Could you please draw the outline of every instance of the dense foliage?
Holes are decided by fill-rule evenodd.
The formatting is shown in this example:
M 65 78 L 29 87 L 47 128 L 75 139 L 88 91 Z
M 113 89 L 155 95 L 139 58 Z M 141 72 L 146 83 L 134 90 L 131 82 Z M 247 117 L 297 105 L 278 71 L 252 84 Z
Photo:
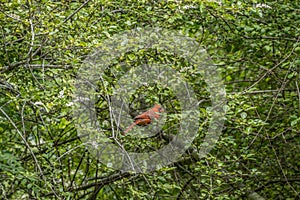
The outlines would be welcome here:
M 24 1 L 1 2 L 0 13 L 1 40 L 0 63 L 0 189 L 1 199 L 240 199 L 244 198 L 289 199 L 300 199 L 300 182 L 300 55 L 300 6 L 299 1 L 269 1 L 265 3 L 257 1 L 136 1 L 88 1 Z M 105 40 L 120 32 L 143 27 L 159 27 L 178 31 L 197 40 L 207 51 L 220 72 L 226 88 L 227 100 L 225 125 L 221 136 L 211 152 L 200 160 L 196 155 L 208 125 L 205 119 L 209 117 L 209 113 L 205 108 L 210 106 L 209 94 L 205 88 L 202 75 L 190 67 L 190 63 L 168 53 L 151 50 L 126 54 L 110 67 L 119 70 L 121 62 L 136 68 L 142 63 L 156 63 L 168 61 L 190 82 L 198 98 L 204 102 L 199 109 L 201 122 L 198 135 L 189 149 L 178 162 L 152 172 L 138 174 L 118 171 L 108 167 L 93 157 L 78 136 L 72 116 L 72 96 L 74 79 L 85 58 Z M 180 106 L 171 90 L 155 85 L 145 85 L 132 96 L 131 114 L 133 116 L 150 107 L 157 100 L 163 103 L 169 115 L 161 134 L 148 140 L 142 140 L 127 136 L 122 139 L 125 149 L 138 151 L 149 148 L 159 148 L 168 143 L 169 137 L 176 133 L 176 126 L 180 120 L 178 113 Z M 99 93 L 105 96 L 97 102 L 98 119 L 107 136 L 111 135 L 112 129 L 119 130 L 111 124 L 108 99 L 112 92 L 99 84 Z M 107 88 L 113 88 L 117 77 L 109 72 L 105 74 Z

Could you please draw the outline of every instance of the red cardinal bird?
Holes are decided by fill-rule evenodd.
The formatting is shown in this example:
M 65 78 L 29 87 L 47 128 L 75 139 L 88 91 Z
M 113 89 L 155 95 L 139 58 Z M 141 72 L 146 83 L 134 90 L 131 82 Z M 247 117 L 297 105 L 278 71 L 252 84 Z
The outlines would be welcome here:
M 161 105 L 157 104 L 155 104 L 154 107 L 147 111 L 139 115 L 134 118 L 135 121 L 123 132 L 123 136 L 124 135 L 129 131 L 136 125 L 147 125 L 151 123 L 154 118 L 157 119 L 160 117 L 160 113 L 164 112 L 164 110 Z

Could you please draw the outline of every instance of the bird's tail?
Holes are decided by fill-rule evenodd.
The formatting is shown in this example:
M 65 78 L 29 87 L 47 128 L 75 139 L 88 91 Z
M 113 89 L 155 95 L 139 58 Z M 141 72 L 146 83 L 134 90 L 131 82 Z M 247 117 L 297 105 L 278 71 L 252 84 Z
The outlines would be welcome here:
M 136 124 L 135 122 L 131 124 L 122 134 L 124 135 L 133 128 Z

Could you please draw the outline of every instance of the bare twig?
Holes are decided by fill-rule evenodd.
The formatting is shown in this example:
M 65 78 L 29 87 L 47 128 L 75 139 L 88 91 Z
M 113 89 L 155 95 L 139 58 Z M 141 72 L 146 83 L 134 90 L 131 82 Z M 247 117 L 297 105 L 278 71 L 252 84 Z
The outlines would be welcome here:
M 232 92 L 228 94 L 256 94 L 271 93 L 278 93 L 284 91 L 296 91 L 296 89 L 283 89 L 281 90 L 279 89 L 275 90 L 259 90 L 255 91 L 239 92 Z
M 15 129 L 19 135 L 22 139 L 24 143 L 30 152 L 36 164 L 41 176 L 45 182 L 46 183 L 48 182 L 45 176 L 44 175 L 43 171 L 40 165 L 39 164 L 37 159 L 28 142 L 27 142 L 25 137 L 21 132 L 13 121 L 1 107 L 0 110 L 7 119 Z M 51 185 L 49 185 L 50 188 L 54 195 L 58 198 L 58 196 L 54 189 L 53 189 Z
M 256 85 L 265 77 L 275 69 L 287 60 L 293 53 L 297 45 L 294 45 L 294 46 L 290 53 L 283 59 L 277 64 L 275 66 L 270 69 L 265 73 L 253 84 L 246 89 L 245 92 L 252 88 Z M 297 43 L 299 43 L 300 39 L 300 38 L 299 36 L 296 42 Z
M 70 19 L 84 7 L 90 0 L 85 1 L 78 9 L 77 9 L 62 22 L 64 23 Z
M 299 107 L 299 111 L 300 109 L 300 92 L 298 82 L 296 79 L 296 85 L 298 97 Z
M 290 57 L 293 53 L 297 45 L 294 45 L 293 49 L 291 51 L 282 61 L 277 64 L 272 68 L 269 70 L 270 72 L 267 72 L 256 81 L 253 85 L 249 87 L 244 91 L 241 93 L 246 93 L 248 90 L 252 88 L 257 84 L 268 74 L 272 71 L 279 66 Z M 273 102 L 266 118 L 264 121 L 267 122 L 269 119 L 271 113 L 276 102 L 280 92 L 283 91 L 285 86 L 287 82 L 286 79 L 290 70 L 292 66 L 290 66 L 288 72 L 286 74 L 283 82 L 284 82 L 277 93 L 277 94 L 274 101 Z M 258 131 L 256 135 L 253 140 L 252 140 L 248 146 L 248 150 L 250 148 L 262 130 L 263 130 L 264 126 L 262 126 Z M 297 43 L 299 43 L 300 39 L 300 37 L 298 37 Z

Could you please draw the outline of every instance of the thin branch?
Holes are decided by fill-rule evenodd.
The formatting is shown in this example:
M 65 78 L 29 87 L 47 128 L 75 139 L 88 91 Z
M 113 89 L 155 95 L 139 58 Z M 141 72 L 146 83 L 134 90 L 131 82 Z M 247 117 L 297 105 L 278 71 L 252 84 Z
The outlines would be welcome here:
M 73 191 L 77 191 L 86 190 L 93 187 L 97 187 L 97 189 L 96 190 L 102 187 L 107 184 L 112 183 L 118 180 L 120 180 L 124 178 L 130 177 L 132 175 L 128 172 L 125 172 L 121 173 L 117 173 L 112 175 L 108 177 L 103 178 L 94 183 L 83 185 L 79 187 L 75 188 L 69 188 L 68 191 L 73 192 Z
M 299 107 L 299 111 L 300 109 L 300 92 L 298 84 L 298 82 L 296 79 L 296 85 L 298 97 Z
M 85 1 L 77 10 L 76 10 L 63 21 L 63 23 L 64 23 L 70 19 L 84 7 L 90 0 Z
M 274 40 L 282 40 L 293 41 L 297 41 L 297 38 L 292 38 L 278 37 L 264 36 L 257 37 L 253 37 L 243 36 L 247 39 L 250 39 L 257 40 L 255 39 L 259 40 L 263 39 Z
M 268 121 L 271 113 L 279 95 L 279 92 L 283 91 L 285 86 L 287 82 L 286 79 L 288 75 L 288 72 L 287 72 L 284 79 L 284 82 L 277 93 L 277 94 L 274 101 L 273 102 L 266 118 L 264 121 Z M 277 64 L 272 68 L 268 71 L 272 71 L 279 66 L 290 57 L 293 53 L 297 45 L 294 45 L 293 49 L 291 51 L 282 61 Z M 247 148 L 248 149 L 250 148 L 262 130 L 263 130 L 264 126 L 261 126 L 261 127 L 257 132 L 256 136 L 254 138 L 249 144 Z M 243 93 L 246 93 L 249 89 L 253 87 L 261 81 L 266 75 L 270 73 L 271 72 L 266 72 L 261 78 L 251 86 L 246 89 Z M 299 43 L 300 39 L 300 37 L 298 37 L 297 43 Z M 288 71 L 290 71 L 290 70 L 292 66 L 290 66 Z
M 252 88 L 256 85 L 265 77 L 275 69 L 283 63 L 293 54 L 295 49 L 297 45 L 294 45 L 294 46 L 290 53 L 283 59 L 277 64 L 273 67 L 270 69 L 265 73 L 253 84 L 244 91 L 245 92 Z M 296 42 L 297 43 L 299 43 L 300 39 L 300 38 L 299 36 Z
M 70 65 L 57 65 L 45 64 L 47 65 L 39 64 L 31 64 L 27 66 L 30 67 L 34 69 L 49 68 L 58 69 L 62 68 L 60 69 L 69 69 L 73 67 Z
M 277 180 L 272 180 L 266 181 L 268 182 L 263 185 L 253 190 L 256 192 L 257 192 L 264 189 L 266 187 L 271 184 L 275 183 L 279 183 L 286 184 L 286 179 L 281 179 Z M 300 182 L 300 178 L 288 178 L 288 181 L 291 182 Z
M 24 136 L 13 121 L 7 114 L 4 110 L 0 108 L 0 110 L 9 121 L 11 124 L 15 129 L 19 135 L 22 139 L 26 146 L 29 150 L 32 156 L 33 157 L 39 171 L 41 175 L 41 176 L 47 185 L 48 180 L 47 182 L 47 179 L 45 177 L 41 167 L 39 164 L 37 159 L 29 144 L 28 142 L 27 144 L 26 138 Z M 49 185 L 49 186 L 51 190 L 57 198 L 59 198 L 57 194 L 54 189 L 53 189 L 51 185 Z
M 232 92 L 228 94 L 255 94 L 270 93 L 278 93 L 284 91 L 296 91 L 296 89 L 284 89 L 280 90 L 282 89 L 279 89 L 275 90 L 259 90 L 255 91 L 239 92 Z

